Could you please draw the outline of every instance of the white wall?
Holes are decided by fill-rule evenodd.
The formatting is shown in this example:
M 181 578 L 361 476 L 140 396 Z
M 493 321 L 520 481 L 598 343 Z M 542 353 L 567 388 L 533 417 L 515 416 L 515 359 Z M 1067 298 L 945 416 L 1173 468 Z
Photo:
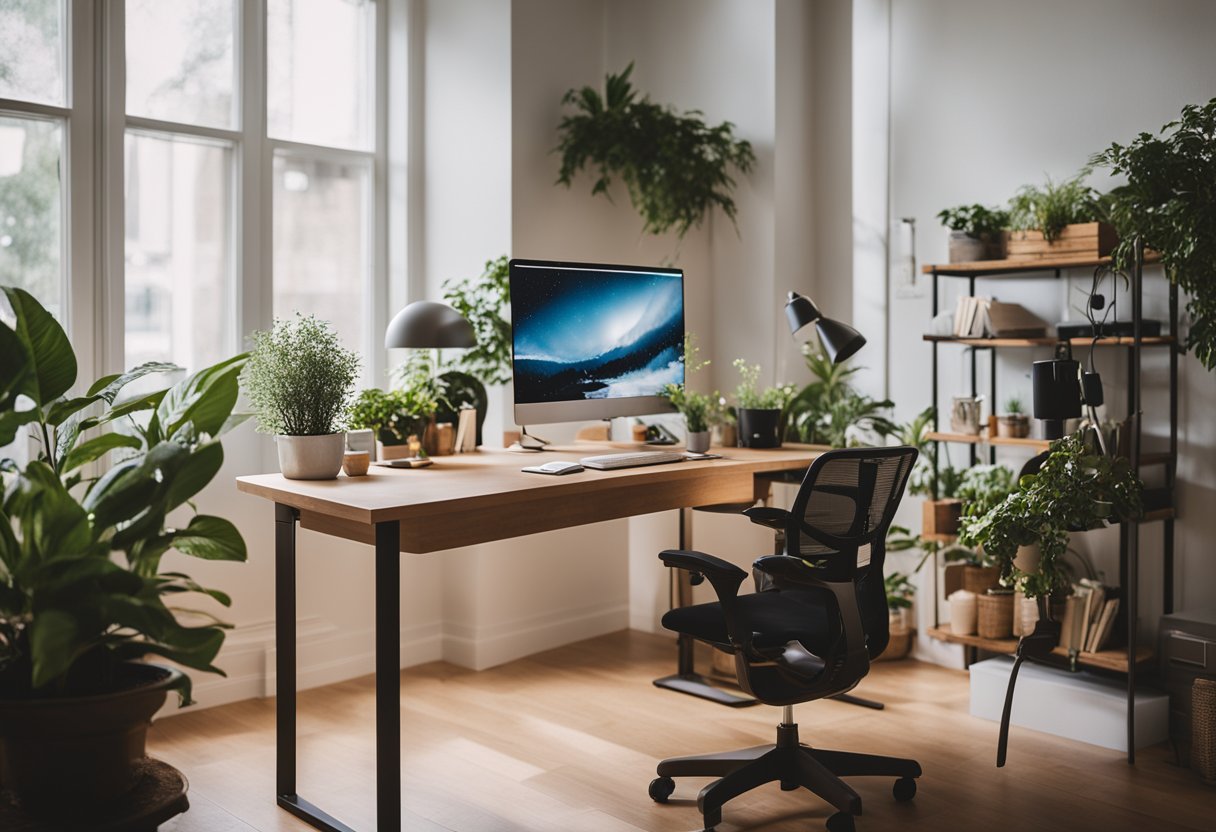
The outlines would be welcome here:
M 1216 5 L 1202 1 L 1080 0 L 1064 4 L 1048 0 L 922 0 L 890 4 L 890 234 L 898 217 L 916 217 L 921 263 L 946 262 L 946 237 L 933 215 L 942 208 L 968 202 L 1002 203 L 1022 184 L 1070 176 L 1110 141 L 1128 141 L 1141 131 L 1154 131 L 1177 114 L 1184 103 L 1207 101 L 1216 91 L 1216 61 L 1212 60 L 1210 37 L 1216 30 Z M 1216 564 L 1209 555 L 1216 522 L 1208 511 L 1216 485 L 1209 414 L 1216 399 L 1212 377 L 1190 356 L 1181 362 L 1179 525 L 1177 537 L 1177 607 L 1212 603 Z M 928 292 L 919 297 L 893 297 L 890 302 L 890 391 L 904 419 L 928 404 L 930 348 L 920 340 L 931 316 Z M 1090 276 L 1076 269 L 1065 282 L 1010 280 L 981 290 L 1022 303 L 1051 322 L 1078 316 L 1067 308 L 1078 301 L 1076 287 Z M 1149 525 L 1142 531 L 1141 631 L 1152 631 L 1160 611 L 1160 525 Z M 1151 353 L 1145 362 L 1146 444 L 1161 448 L 1165 437 L 1164 355 Z M 1003 352 L 998 369 L 999 390 L 1029 394 L 1029 361 L 1049 354 Z M 1125 377 L 1121 355 L 1111 350 L 1100 359 L 1110 416 L 1123 417 Z M 1078 536 L 1077 547 L 1089 550 L 1111 581 L 1117 581 L 1117 537 L 1109 533 Z M 941 348 L 942 407 L 963 390 L 966 365 L 960 349 Z M 1165 284 L 1158 274 L 1146 289 L 1146 316 L 1165 318 Z M 858 89 L 856 107 L 871 109 L 884 91 L 878 82 L 870 90 Z M 941 308 L 950 309 L 966 281 L 951 281 Z M 878 14 L 869 26 L 869 37 L 879 37 L 887 21 Z M 1025 456 L 1001 452 L 1010 465 L 1020 465 Z M 986 361 L 981 361 L 980 389 L 987 390 Z M 951 454 L 965 464 L 964 448 L 954 447 Z M 1094 183 L 1103 190 L 1111 185 L 1103 176 Z M 892 249 L 893 264 L 902 253 Z

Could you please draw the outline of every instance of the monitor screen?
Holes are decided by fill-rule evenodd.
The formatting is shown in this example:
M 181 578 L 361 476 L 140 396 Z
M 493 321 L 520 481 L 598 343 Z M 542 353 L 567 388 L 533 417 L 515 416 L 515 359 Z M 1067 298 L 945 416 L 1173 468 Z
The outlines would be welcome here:
M 664 412 L 672 408 L 659 394 L 667 383 L 684 383 L 682 351 L 684 333 L 683 272 L 678 269 L 514 260 L 510 261 L 510 289 L 513 338 L 513 374 L 516 422 L 523 425 Z

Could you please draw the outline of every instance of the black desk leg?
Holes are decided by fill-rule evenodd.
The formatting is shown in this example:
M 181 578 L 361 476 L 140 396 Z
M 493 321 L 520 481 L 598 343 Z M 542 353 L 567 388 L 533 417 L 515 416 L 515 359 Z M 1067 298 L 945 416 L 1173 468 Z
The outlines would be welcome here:
M 400 665 L 400 523 L 394 521 L 375 524 L 375 659 L 376 715 L 377 825 L 379 832 L 401 829 Z
M 399 830 L 401 818 L 399 668 L 399 550 L 399 522 L 376 525 L 376 717 L 377 819 L 379 831 Z M 279 806 L 322 832 L 355 832 L 351 828 L 300 796 L 296 789 L 296 525 L 299 513 L 289 506 L 275 504 L 276 599 L 276 799 Z

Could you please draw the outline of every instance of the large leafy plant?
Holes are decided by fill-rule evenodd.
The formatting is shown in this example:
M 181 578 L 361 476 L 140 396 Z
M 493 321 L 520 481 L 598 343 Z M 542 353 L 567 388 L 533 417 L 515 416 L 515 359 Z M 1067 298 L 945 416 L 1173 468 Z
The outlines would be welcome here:
M 487 261 L 483 273 L 477 278 L 445 282 L 443 287 L 445 300 L 471 324 L 476 335 L 476 346 L 460 352 L 452 362 L 453 366 L 470 374 L 487 384 L 502 384 L 511 379 L 512 335 L 511 323 L 503 316 L 510 302 L 509 272 L 508 259 L 505 255 L 493 260 Z
M 558 127 L 561 164 L 557 183 L 570 187 L 577 172 L 592 167 L 598 174 L 591 193 L 610 197 L 609 189 L 615 176 L 625 182 L 632 203 L 644 220 L 644 232 L 658 235 L 673 229 L 681 239 L 693 226 L 699 226 L 707 212 L 717 205 L 733 223 L 736 216 L 731 168 L 747 174 L 756 160 L 749 142 L 736 139 L 732 122 L 708 126 L 697 109 L 678 114 L 673 107 L 656 104 L 647 96 L 639 97 L 630 80 L 632 62 L 622 73 L 607 75 L 604 94 L 590 86 L 567 91 L 561 104 L 574 106 L 576 113 L 564 116 Z
M 219 437 L 244 418 L 233 414 L 244 355 L 201 370 L 168 387 L 124 397 L 131 382 L 179 368 L 158 362 L 96 380 L 83 396 L 67 396 L 77 379 L 77 360 L 63 329 L 31 295 L 20 289 L 5 288 L 13 325 L 0 324 L 0 447 L 12 443 L 27 427 L 40 445 L 37 457 L 22 468 L 12 458 L 0 461 L 4 485 L 0 509 L 0 698 L 53 697 L 105 692 L 119 684 L 121 663 L 152 653 L 193 669 L 221 673 L 212 663 L 223 642 L 225 625 L 199 612 L 193 624 L 179 621 L 179 611 L 165 603 L 187 593 L 204 593 L 227 607 L 230 599 L 220 591 L 205 589 L 183 573 L 161 570 L 162 557 L 171 549 L 203 559 L 244 561 L 247 547 L 236 527 L 223 518 L 195 513 L 190 501 L 219 471 L 224 457 Z M 95 476 L 90 464 L 117 455 L 103 475 Z M 189 702 L 189 677 L 183 676 L 179 690 L 184 704 Z
M 1158 134 L 1142 133 L 1127 145 L 1115 143 L 1091 159 L 1093 165 L 1108 168 L 1111 174 L 1126 176 L 1127 184 L 1114 188 L 1109 195 L 1108 213 L 1121 238 L 1112 258 L 1125 269 L 1132 268 L 1134 240 L 1139 237 L 1147 247 L 1158 253 L 1168 277 L 1188 294 L 1187 307 L 1192 320 L 1187 345 L 1208 370 L 1216 368 L 1216 98 L 1203 105 L 1186 105 L 1179 118 L 1166 124 Z
M 1141 483 L 1126 459 L 1109 457 L 1090 448 L 1084 431 L 1056 440 L 1038 473 L 1022 476 L 1017 488 L 983 515 L 964 516 L 960 529 L 960 544 L 973 547 L 982 546 L 987 556 L 1001 565 L 1003 583 L 1016 583 L 1029 597 L 1042 597 L 1068 586 L 1062 563 L 1070 532 L 1095 528 L 1141 515 Z M 1041 555 L 1037 573 L 1021 573 L 1013 563 L 1019 547 L 1038 544 Z
M 254 331 L 252 338 L 253 345 L 240 379 L 255 412 L 260 431 L 274 435 L 305 436 L 333 434 L 341 429 L 354 385 L 360 371 L 360 362 L 357 352 L 344 348 L 328 322 L 297 313 L 293 319 L 276 319 L 272 331 Z
M 835 363 L 819 348 L 808 341 L 802 348 L 803 358 L 814 379 L 792 397 L 786 410 L 786 434 L 802 442 L 845 448 L 850 442 L 850 427 L 878 436 L 889 436 L 899 430 L 889 417 L 893 403 L 888 400 L 875 400 L 858 392 L 850 382 L 850 378 L 862 369 L 847 362 Z

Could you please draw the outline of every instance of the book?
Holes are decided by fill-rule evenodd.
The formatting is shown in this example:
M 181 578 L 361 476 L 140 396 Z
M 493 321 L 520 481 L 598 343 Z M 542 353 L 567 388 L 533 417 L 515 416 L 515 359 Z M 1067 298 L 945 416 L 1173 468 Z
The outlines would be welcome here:
M 472 452 L 476 450 L 476 430 L 477 410 L 472 408 L 462 408 L 459 413 L 454 452 L 459 453 Z
M 987 305 L 986 312 L 988 321 L 987 334 L 993 337 L 1016 338 L 1031 338 L 1046 337 L 1048 328 L 1047 323 L 1018 303 L 1008 303 L 992 300 Z
M 1093 637 L 1090 643 L 1088 652 L 1099 652 L 1109 640 L 1114 627 L 1115 618 L 1119 605 L 1119 598 L 1110 598 L 1105 604 Z
M 1086 599 L 1083 595 L 1073 594 L 1066 599 L 1065 611 L 1061 621 L 1061 633 L 1060 646 L 1069 651 L 1079 650 L 1083 610 Z

